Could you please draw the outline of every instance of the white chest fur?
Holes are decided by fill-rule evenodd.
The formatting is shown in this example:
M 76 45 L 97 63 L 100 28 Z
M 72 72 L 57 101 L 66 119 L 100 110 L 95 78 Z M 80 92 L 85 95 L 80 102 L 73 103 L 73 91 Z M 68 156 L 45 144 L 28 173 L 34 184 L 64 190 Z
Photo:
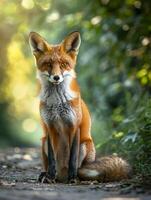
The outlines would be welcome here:
M 70 103 L 70 101 L 77 97 L 77 94 L 70 89 L 70 84 L 73 76 L 67 75 L 64 77 L 64 81 L 58 85 L 55 85 L 49 82 L 46 78 L 41 75 L 40 78 L 41 83 L 42 85 L 42 89 L 40 95 L 40 100 L 45 103 L 44 104 L 45 106 L 44 105 L 40 111 L 41 115 L 41 116 L 45 123 L 55 126 L 59 132 L 63 130 L 64 126 L 73 126 L 76 121 L 76 114 Z

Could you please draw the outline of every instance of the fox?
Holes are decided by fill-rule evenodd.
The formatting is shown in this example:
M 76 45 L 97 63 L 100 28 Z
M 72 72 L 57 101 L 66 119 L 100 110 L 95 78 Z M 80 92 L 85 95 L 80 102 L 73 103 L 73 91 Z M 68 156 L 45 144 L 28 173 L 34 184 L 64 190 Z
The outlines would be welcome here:
M 56 181 L 61 182 L 76 183 L 78 179 L 80 180 L 105 182 L 110 181 L 118 181 L 129 178 L 131 168 L 128 162 L 120 157 L 116 156 L 106 156 L 99 158 L 96 157 L 96 152 L 91 133 L 91 119 L 88 107 L 81 96 L 80 88 L 78 83 L 75 69 L 79 50 L 81 42 L 80 32 L 74 31 L 66 36 L 62 42 L 56 45 L 50 44 L 42 36 L 35 32 L 29 32 L 29 41 L 31 49 L 35 59 L 37 75 L 37 79 L 39 87 L 39 93 L 40 103 L 39 105 L 41 124 L 43 132 L 42 139 L 41 151 L 43 167 L 42 171 L 39 176 L 38 181 L 42 183 L 55 183 Z

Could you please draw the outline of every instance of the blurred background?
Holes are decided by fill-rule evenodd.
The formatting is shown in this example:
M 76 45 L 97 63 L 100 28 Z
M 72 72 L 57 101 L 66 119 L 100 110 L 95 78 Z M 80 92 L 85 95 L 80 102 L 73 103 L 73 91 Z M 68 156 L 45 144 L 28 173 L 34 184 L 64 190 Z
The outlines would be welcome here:
M 89 107 L 92 117 L 92 132 L 98 153 L 104 154 L 115 153 L 123 155 L 135 164 L 136 163 L 138 170 L 151 169 L 149 166 L 151 155 L 151 102 L 150 98 L 151 88 L 151 1 L 145 0 L 95 0 L 91 1 L 85 0 L 43 0 L 1 0 L 0 3 L 0 147 L 17 146 L 21 147 L 26 146 L 35 146 L 40 144 L 41 130 L 39 122 L 39 116 L 37 92 L 34 60 L 28 42 L 28 35 L 30 31 L 36 31 L 44 37 L 52 44 L 59 43 L 70 32 L 76 30 L 80 31 L 82 39 L 76 70 L 78 74 L 78 81 L 81 87 L 82 95 Z

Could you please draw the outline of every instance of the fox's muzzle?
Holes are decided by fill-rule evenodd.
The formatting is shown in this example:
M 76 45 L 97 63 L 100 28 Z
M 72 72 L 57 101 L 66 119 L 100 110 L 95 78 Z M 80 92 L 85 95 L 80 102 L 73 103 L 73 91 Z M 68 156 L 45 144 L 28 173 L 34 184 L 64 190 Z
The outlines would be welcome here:
M 58 75 L 54 74 L 56 75 L 50 75 L 48 80 L 52 83 L 55 84 L 59 84 L 64 80 L 62 75 Z

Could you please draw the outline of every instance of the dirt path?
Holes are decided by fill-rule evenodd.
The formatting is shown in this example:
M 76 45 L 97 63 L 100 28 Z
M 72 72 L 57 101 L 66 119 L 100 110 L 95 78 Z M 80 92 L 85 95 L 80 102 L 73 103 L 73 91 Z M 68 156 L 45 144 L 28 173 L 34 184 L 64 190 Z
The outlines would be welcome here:
M 151 200 L 151 191 L 144 191 L 144 189 L 135 187 L 128 183 L 109 183 L 105 184 L 84 182 L 77 185 L 61 184 L 47 185 L 49 184 L 41 184 L 37 183 L 37 178 L 40 171 L 41 167 L 39 156 L 39 150 L 33 148 L 23 149 L 16 148 L 12 149 L 0 150 L 0 200 L 18 200 L 22 199 L 35 200 L 78 200 L 78 199 L 83 200 L 133 200 Z

